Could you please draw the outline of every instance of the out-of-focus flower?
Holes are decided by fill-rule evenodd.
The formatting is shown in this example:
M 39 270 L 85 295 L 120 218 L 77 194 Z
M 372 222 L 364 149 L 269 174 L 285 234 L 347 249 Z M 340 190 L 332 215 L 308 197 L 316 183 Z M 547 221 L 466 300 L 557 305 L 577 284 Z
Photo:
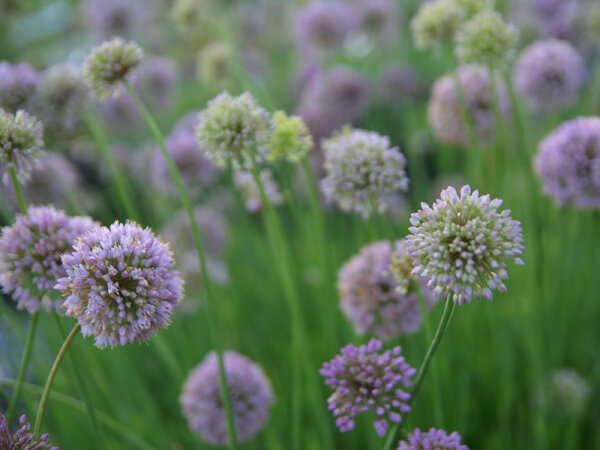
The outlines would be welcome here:
M 469 135 L 467 126 L 462 118 L 460 97 L 456 81 L 460 84 L 463 93 L 466 106 L 466 112 L 469 116 L 479 140 L 483 144 L 487 144 L 494 140 L 496 129 L 493 104 L 494 100 L 490 84 L 490 74 L 486 68 L 475 65 L 458 67 L 457 73 L 443 76 L 433 86 L 428 107 L 428 120 L 435 134 L 442 140 L 464 147 L 469 146 Z M 510 104 L 504 83 L 499 77 L 495 77 L 499 106 L 503 120 L 507 121 L 510 117 Z
M 11 433 L 4 415 L 0 413 L 0 448 L 4 450 L 46 450 L 44 449 L 56 450 L 59 448 L 50 446 L 48 435 L 44 434 L 38 439 L 30 432 L 31 426 L 28 422 L 25 415 L 21 416 L 19 420 L 20 426 L 14 435 L 11 435 Z
M 413 68 L 392 63 L 385 66 L 381 72 L 379 85 L 379 96 L 384 102 L 394 104 L 403 105 L 408 101 L 417 99 L 425 91 L 419 73 Z
M 469 450 L 466 445 L 461 444 L 461 438 L 459 434 L 455 432 L 449 434 L 443 430 L 432 428 L 428 431 L 424 432 L 417 428 L 413 432 L 409 434 L 407 440 L 402 440 L 399 444 L 398 450 L 442 450 Z
M 264 206 L 259 187 L 256 183 L 254 178 L 251 172 L 238 170 L 234 174 L 234 184 L 240 193 L 246 209 L 250 212 L 254 213 L 262 211 Z M 271 170 L 264 169 L 258 174 L 266 196 L 274 207 L 284 202 L 284 198 L 279 189 L 278 185 L 274 179 Z
M 411 378 L 417 371 L 409 366 L 401 354 L 401 346 L 381 352 L 382 342 L 372 338 L 368 344 L 359 347 L 349 344 L 342 349 L 340 354 L 329 362 L 324 363 L 319 372 L 326 379 L 325 383 L 335 391 L 328 399 L 328 406 L 336 418 L 336 424 L 341 432 L 353 430 L 356 417 L 362 412 L 371 411 L 375 418 L 374 426 L 379 436 L 383 437 L 388 427 L 388 420 L 397 423 L 402 421 L 401 414 L 410 411 L 409 401 L 411 396 L 406 390 L 413 384 Z
M 583 59 L 576 49 L 566 42 L 553 39 L 536 42 L 524 50 L 517 62 L 514 72 L 513 78 L 516 90 L 523 95 L 530 107 L 535 110 L 555 110 L 574 103 L 580 88 L 586 79 L 586 71 Z
M 321 182 L 321 186 L 327 200 L 336 202 L 342 210 L 349 212 L 356 212 L 367 218 L 375 210 L 384 211 L 387 206 L 385 202 L 386 197 L 399 191 L 404 191 L 408 189 L 409 181 L 405 171 L 406 161 L 404 155 L 395 147 L 390 147 L 389 139 L 376 133 L 345 128 L 341 133 L 324 141 L 322 145 L 325 157 L 324 167 L 327 174 Z
M 171 17 L 174 23 L 180 32 L 184 34 L 194 33 L 197 29 L 202 27 L 202 18 L 207 12 L 208 4 L 208 0 L 175 0 L 172 5 L 171 10 Z
M 506 269 L 508 261 L 513 261 L 519 265 L 524 264 L 520 258 L 523 248 L 523 239 L 520 222 L 511 219 L 509 210 L 497 212 L 503 201 L 499 199 L 490 199 L 489 195 L 480 196 L 477 190 L 471 192 L 470 186 L 462 186 L 460 196 L 452 186 L 441 192 L 440 197 L 432 206 L 422 203 L 422 210 L 412 214 L 410 232 L 406 239 L 407 250 L 415 265 L 412 274 L 429 277 L 428 286 L 438 297 L 450 295 L 456 304 L 470 303 L 472 298 L 492 300 L 492 288 L 505 293 L 506 288 L 502 280 L 509 278 Z
M 125 131 L 143 124 L 143 119 L 135 103 L 129 94 L 123 86 L 117 86 L 113 95 L 102 102 L 100 106 L 100 111 L 103 119 L 108 126 L 119 131 Z
M 150 56 L 142 61 L 136 70 L 133 82 L 133 86 L 140 95 L 149 100 L 159 108 L 165 108 L 170 104 L 175 86 L 177 82 L 177 69 L 174 61 L 168 58 L 159 56 Z
M 2 234 L 0 238 L 0 283 L 4 292 L 11 295 L 17 302 L 18 309 L 25 309 L 32 314 L 43 308 L 49 311 L 59 308 L 62 301 L 57 300 L 53 289 L 58 279 L 65 276 L 66 272 L 61 263 L 62 254 L 69 251 L 75 239 L 98 224 L 87 217 L 71 217 L 51 206 L 40 206 L 38 207 L 29 207 L 26 215 L 18 215 L 13 225 L 2 228 Z
M 589 384 L 575 369 L 569 368 L 564 368 L 552 372 L 549 395 L 551 404 L 547 405 L 555 410 L 554 411 L 561 415 L 577 418 L 582 416 L 589 402 L 591 396 L 592 390 Z
M 84 15 L 87 23 L 93 34 L 102 39 L 109 39 L 115 36 L 122 36 L 129 39 L 141 36 L 146 31 L 150 21 L 149 7 L 141 0 L 86 0 L 84 3 Z
M 13 168 L 17 177 L 23 183 L 29 180 L 31 171 L 38 166 L 43 153 L 44 146 L 43 135 L 43 126 L 37 119 L 22 110 L 18 110 L 15 115 L 0 108 L 0 171 L 2 174 L 4 184 L 8 183 L 9 177 L 9 169 Z
M 25 62 L 18 64 L 12 64 L 3 60 L 0 64 L 0 107 L 10 112 L 14 113 L 20 109 L 25 109 L 30 110 L 32 105 L 31 103 L 38 90 L 40 79 L 40 75 L 29 63 Z
M 461 11 L 457 6 L 454 0 L 434 0 L 423 4 L 416 15 L 411 22 L 411 28 L 414 40 L 417 47 L 422 49 L 436 47 L 447 40 L 452 39 L 462 19 Z
M 110 97 L 131 72 L 135 68 L 139 65 L 143 57 L 143 53 L 140 47 L 132 41 L 128 42 L 118 36 L 108 41 L 93 49 L 84 62 L 83 70 L 84 74 L 97 98 L 102 99 Z
M 370 36 L 377 38 L 381 42 L 385 43 L 389 42 L 397 36 L 400 17 L 399 19 L 398 5 L 395 0 L 360 0 L 356 6 L 362 29 Z
M 269 410 L 273 402 L 273 395 L 270 383 L 260 366 L 244 356 L 234 351 L 227 351 L 223 356 L 228 389 L 230 396 L 236 435 L 241 443 L 252 438 L 262 430 L 269 418 Z M 180 397 L 183 413 L 188 422 L 189 428 L 214 445 L 227 445 L 229 441 L 227 426 L 220 385 L 218 362 L 216 353 L 210 353 L 189 375 L 184 385 L 183 391 Z
M 183 296 L 183 282 L 175 269 L 173 256 L 168 247 L 148 229 L 144 229 L 132 222 L 123 225 L 117 222 L 109 227 L 98 226 L 75 240 L 72 253 L 63 254 L 62 263 L 67 275 L 59 280 L 55 287 L 66 297 L 62 307 L 66 309 L 66 315 L 77 317 L 83 336 L 95 336 L 95 345 L 101 348 L 147 340 L 160 329 L 169 326 L 171 313 Z
M 231 69 L 233 53 L 231 46 L 224 42 L 213 42 L 204 46 L 198 55 L 197 66 L 197 72 L 202 82 L 209 83 L 219 82 L 228 77 Z
M 585 118 L 581 117 L 564 123 L 545 138 L 539 145 L 538 152 L 534 159 L 534 164 L 536 171 L 542 182 L 545 193 L 553 197 L 561 205 L 571 204 L 580 209 L 600 208 L 600 118 L 596 117 Z
M 274 129 L 269 144 L 269 152 L 266 158 L 272 161 L 280 158 L 284 158 L 293 163 L 297 163 L 303 159 L 313 147 L 314 143 L 307 127 L 301 117 L 295 116 L 288 116 L 284 111 L 278 111 L 273 114 Z

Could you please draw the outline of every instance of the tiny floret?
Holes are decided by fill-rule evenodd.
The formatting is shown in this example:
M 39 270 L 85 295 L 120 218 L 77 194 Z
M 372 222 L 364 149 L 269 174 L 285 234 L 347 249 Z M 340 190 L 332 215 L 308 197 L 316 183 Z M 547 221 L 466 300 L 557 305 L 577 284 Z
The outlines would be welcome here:
M 413 432 L 409 434 L 407 440 L 402 440 L 399 444 L 398 450 L 442 450 L 470 450 L 466 445 L 461 444 L 461 438 L 459 434 L 455 432 L 449 434 L 443 430 L 432 428 L 428 431 L 424 432 L 417 428 Z
M 406 390 L 413 384 L 411 378 L 417 371 L 407 364 L 399 346 L 382 352 L 382 342 L 376 339 L 371 339 L 368 344 L 359 347 L 349 344 L 342 349 L 340 354 L 329 362 L 324 363 L 319 373 L 326 378 L 325 383 L 335 391 L 328 399 L 328 406 L 336 419 L 336 424 L 342 433 L 354 429 L 356 417 L 362 412 L 372 411 L 375 419 L 374 426 L 378 435 L 384 437 L 390 421 L 397 423 L 402 421 L 401 414 L 410 411 L 409 401 L 411 396 Z
M 293 163 L 298 163 L 306 156 L 313 146 L 313 140 L 307 127 L 301 117 L 295 116 L 288 116 L 282 111 L 278 111 L 273 114 L 274 128 L 269 144 L 269 153 L 266 157 L 270 160 L 275 160 L 279 158 L 284 158 Z
M 520 222 L 511 219 L 509 210 L 497 211 L 503 201 L 499 199 L 491 199 L 489 195 L 480 196 L 477 190 L 472 192 L 470 186 L 463 186 L 459 193 L 451 186 L 441 192 L 440 197 L 432 206 L 422 203 L 422 210 L 412 214 L 410 232 L 406 239 L 408 253 L 413 260 L 414 265 L 413 274 L 430 277 L 428 286 L 439 297 L 450 296 L 456 304 L 470 303 L 472 298 L 492 300 L 492 290 L 506 291 L 503 280 L 509 277 L 506 269 L 508 261 L 513 261 L 519 265 L 524 264 L 520 258 L 523 248 L 523 239 Z
M 124 345 L 130 342 L 146 341 L 161 328 L 166 328 L 170 323 L 171 313 L 183 296 L 183 283 L 177 271 L 173 270 L 174 260 L 168 246 L 155 236 L 149 228 L 145 229 L 132 222 L 121 224 L 116 222 L 109 227 L 99 226 L 91 230 L 75 241 L 72 252 L 63 255 L 62 262 L 67 275 L 59 280 L 55 287 L 66 297 L 62 307 L 66 309 L 66 315 L 78 318 L 83 336 L 94 336 L 97 347 Z
M 11 433 L 4 415 L 0 413 L 0 449 L 5 450 L 58 450 L 58 448 L 50 445 L 48 435 L 44 434 L 37 440 L 31 431 L 31 425 L 27 421 L 26 416 L 24 415 L 20 417 L 19 422 L 20 426 L 13 436 Z

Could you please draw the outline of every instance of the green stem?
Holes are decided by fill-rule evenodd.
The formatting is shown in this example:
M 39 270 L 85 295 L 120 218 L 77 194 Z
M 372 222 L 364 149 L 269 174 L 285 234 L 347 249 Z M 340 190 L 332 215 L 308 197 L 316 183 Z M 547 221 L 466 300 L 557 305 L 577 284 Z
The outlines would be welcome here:
M 27 207 L 24 198 L 23 193 L 17 178 L 15 171 L 13 167 L 9 167 L 9 173 L 13 186 L 14 191 L 17 198 L 18 203 L 22 213 L 26 215 Z
M 62 361 L 71 343 L 81 328 L 79 324 L 76 324 L 64 342 L 56 358 L 47 378 L 36 414 L 36 418 L 33 430 L 34 436 L 39 436 L 46 406 L 52 384 Z
M 21 395 L 23 383 L 30 356 L 39 317 L 39 312 L 35 312 L 32 316 L 26 341 L 23 355 L 17 376 L 17 382 L 10 401 L 6 416 L 6 420 L 9 427 L 15 410 L 18 399 Z
M 206 303 L 209 333 L 217 354 L 221 394 L 225 408 L 229 441 L 229 447 L 233 450 L 238 448 L 232 407 L 226 375 L 217 317 L 214 311 L 212 288 L 206 261 L 203 242 L 190 200 L 186 192 L 178 170 L 164 142 L 164 137 L 152 115 L 136 93 L 127 82 L 123 82 L 125 87 L 134 101 L 138 109 L 144 118 L 153 135 L 166 162 L 179 194 L 180 200 L 187 214 L 198 256 L 201 270 L 203 288 L 206 299 Z

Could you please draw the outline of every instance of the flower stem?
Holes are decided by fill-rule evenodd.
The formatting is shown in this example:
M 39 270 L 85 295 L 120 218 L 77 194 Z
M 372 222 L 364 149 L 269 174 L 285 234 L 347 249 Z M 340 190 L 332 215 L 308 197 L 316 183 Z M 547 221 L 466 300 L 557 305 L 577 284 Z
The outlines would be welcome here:
M 217 355 L 219 370 L 219 375 L 221 394 L 225 408 L 229 441 L 229 447 L 233 450 L 238 448 L 233 412 L 225 370 L 222 345 L 220 338 L 218 322 L 213 303 L 212 286 L 208 271 L 202 238 L 200 233 L 191 202 L 186 192 L 178 170 L 171 156 L 166 147 L 162 133 L 156 122 L 146 106 L 128 83 L 123 81 L 124 86 L 132 98 L 151 131 L 167 164 L 171 175 L 178 191 L 181 202 L 187 214 L 199 260 L 204 291 L 206 302 L 209 332 Z
M 39 312 L 37 312 L 32 315 L 27 338 L 25 344 L 24 352 L 17 376 L 17 381 L 9 405 L 6 416 L 6 420 L 9 427 L 15 410 L 18 399 L 21 395 L 24 378 L 30 357 L 35 334 L 39 317 Z
M 71 343 L 80 330 L 80 324 L 76 324 L 71 331 L 64 342 L 56 358 L 47 378 L 37 411 L 33 432 L 34 436 L 39 436 L 46 406 L 52 384 L 62 361 Z
M 13 186 L 14 191 L 17 198 L 18 203 L 22 213 L 26 215 L 27 207 L 24 198 L 23 193 L 17 178 L 15 171 L 13 167 L 9 167 L 9 173 Z

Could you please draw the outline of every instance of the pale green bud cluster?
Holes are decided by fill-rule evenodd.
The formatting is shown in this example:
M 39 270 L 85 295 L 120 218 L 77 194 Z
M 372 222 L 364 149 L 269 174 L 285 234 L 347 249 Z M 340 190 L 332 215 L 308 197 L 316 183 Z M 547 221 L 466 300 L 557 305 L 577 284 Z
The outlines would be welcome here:
M 273 114 L 274 130 L 269 143 L 269 153 L 266 157 L 272 161 L 280 158 L 284 158 L 293 163 L 299 162 L 306 156 L 313 146 L 313 140 L 309 131 L 302 118 L 295 116 L 288 116 L 282 111 L 278 111 Z

